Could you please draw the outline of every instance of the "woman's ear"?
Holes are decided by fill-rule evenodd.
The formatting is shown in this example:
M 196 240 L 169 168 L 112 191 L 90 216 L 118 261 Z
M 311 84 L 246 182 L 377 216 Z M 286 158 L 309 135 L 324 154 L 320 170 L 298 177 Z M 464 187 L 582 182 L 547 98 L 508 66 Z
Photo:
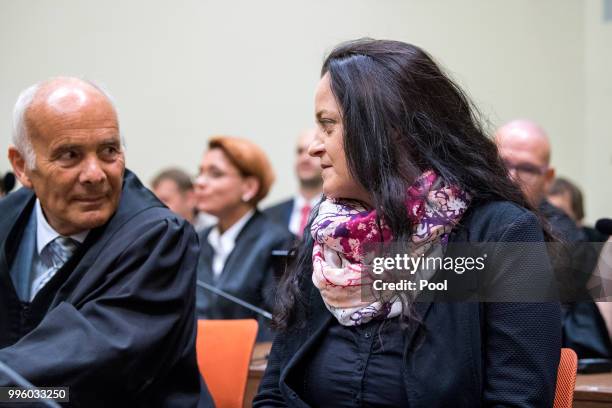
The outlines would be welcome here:
M 8 157 L 11 164 L 14 172 L 16 176 L 19 181 L 23 186 L 31 189 L 33 185 L 26 171 L 27 164 L 25 159 L 14 145 L 9 146 Z
M 243 202 L 250 202 L 257 194 L 259 192 L 260 184 L 259 180 L 253 176 L 244 177 L 242 185 L 242 194 L 241 198 Z

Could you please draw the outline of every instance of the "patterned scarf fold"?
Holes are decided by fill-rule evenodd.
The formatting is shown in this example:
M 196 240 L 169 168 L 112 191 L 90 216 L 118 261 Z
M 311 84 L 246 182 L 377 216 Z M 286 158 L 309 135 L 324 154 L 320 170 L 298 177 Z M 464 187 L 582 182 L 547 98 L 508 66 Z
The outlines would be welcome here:
M 374 319 L 384 319 L 398 316 L 402 310 L 401 302 L 396 294 L 388 300 L 376 299 L 370 288 L 364 288 L 372 283 L 371 275 L 372 249 L 376 244 L 388 243 L 393 240 L 392 232 L 383 219 L 379 219 L 375 210 L 368 210 L 361 203 L 351 200 L 337 200 L 327 199 L 321 203 L 318 214 L 311 227 L 311 233 L 315 242 L 313 250 L 313 283 L 319 290 L 326 306 L 341 324 L 347 326 L 360 325 Z M 454 185 L 446 185 L 434 171 L 428 170 L 421 175 L 407 191 L 406 208 L 413 227 L 410 245 L 409 256 L 416 256 L 427 253 L 436 244 L 446 245 L 450 231 L 460 220 L 469 205 L 470 195 Z

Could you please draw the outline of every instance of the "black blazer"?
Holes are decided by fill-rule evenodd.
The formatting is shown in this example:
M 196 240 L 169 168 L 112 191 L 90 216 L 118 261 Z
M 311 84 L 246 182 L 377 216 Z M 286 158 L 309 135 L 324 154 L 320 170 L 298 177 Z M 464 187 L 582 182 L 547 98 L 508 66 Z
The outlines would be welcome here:
M 264 214 L 265 214 L 273 221 L 288 228 L 291 216 L 295 203 L 294 197 L 292 198 L 281 202 L 273 206 L 267 208 L 263 210 Z
M 238 298 L 268 311 L 272 310 L 273 297 L 276 284 L 274 276 L 272 250 L 289 249 L 292 243 L 292 236 L 287 229 L 282 227 L 269 219 L 266 215 L 256 210 L 255 214 L 250 218 L 237 236 L 235 246 L 227 259 L 219 279 L 215 279 L 212 270 L 212 263 L 214 251 L 208 241 L 208 235 L 213 227 L 207 228 L 200 233 L 201 250 L 199 259 L 197 275 L 198 279 L 213 285 L 226 292 Z M 256 313 L 240 305 L 225 299 L 198 286 L 197 291 L 197 312 L 199 318 L 218 319 L 232 319 L 259 318 Z
M 403 371 L 405 389 L 411 407 L 465 407 L 490 406 L 552 407 L 561 347 L 560 307 L 558 303 L 441 303 L 423 302 L 415 304 L 415 310 L 424 325 L 412 324 L 406 329 Z M 325 307 L 318 291 L 310 281 L 310 276 L 304 276 L 307 300 L 305 325 L 276 335 L 265 374 L 254 402 L 254 407 L 286 406 L 299 407 L 307 406 L 298 396 L 304 386 L 300 372 L 300 365 L 309 355 L 332 321 L 332 316 Z M 531 212 L 507 202 L 494 202 L 470 209 L 451 235 L 451 242 L 520 242 L 543 241 L 543 235 L 537 219 Z M 545 255 L 526 259 L 517 254 L 515 260 L 504 260 L 500 276 L 512 276 L 517 265 L 535 275 L 540 271 L 550 276 L 550 263 Z
M 212 406 L 212 400 L 201 380 L 196 362 L 195 277 L 198 250 L 196 234 L 190 225 L 163 206 L 132 173 L 126 170 L 120 202 L 117 211 L 105 225 L 92 230 L 78 250 L 41 290 L 31 302 L 21 302 L 14 289 L 9 271 L 26 224 L 32 212 L 35 196 L 31 190 L 22 188 L 0 201 L 0 359 L 34 384 L 40 386 L 69 386 L 71 406 L 103 407 Z M 0 386 L 15 386 L 4 374 L 0 373 Z
M 599 251 L 595 245 L 588 242 L 584 230 L 578 227 L 573 220 L 562 211 L 545 200 L 540 204 L 540 211 L 550 224 L 551 229 L 554 234 L 565 242 L 565 246 L 559 256 L 559 260 L 555 266 L 558 274 L 565 277 L 564 285 L 571 289 L 563 299 L 562 312 L 563 317 L 562 340 L 563 347 L 572 348 L 577 354 L 579 359 L 590 358 L 612 358 L 612 344 L 603 318 L 597 307 L 593 302 L 587 288 L 587 284 L 598 261 Z

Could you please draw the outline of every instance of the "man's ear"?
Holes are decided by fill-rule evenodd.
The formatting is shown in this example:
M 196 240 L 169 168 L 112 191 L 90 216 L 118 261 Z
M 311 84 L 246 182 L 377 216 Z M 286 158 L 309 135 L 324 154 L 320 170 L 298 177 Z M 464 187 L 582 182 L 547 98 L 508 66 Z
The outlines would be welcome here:
M 544 183 L 545 189 L 545 194 L 547 194 L 555 178 L 556 172 L 554 168 L 549 166 L 546 170 L 544 177 L 545 177 L 545 185 Z
M 242 189 L 242 202 L 249 202 L 258 194 L 260 184 L 258 179 L 253 176 L 248 176 L 244 178 Z
M 29 177 L 26 173 L 26 161 L 25 159 L 15 146 L 11 145 L 8 151 L 8 158 L 11 163 L 14 172 L 17 178 L 22 185 L 28 188 L 32 188 L 33 185 Z

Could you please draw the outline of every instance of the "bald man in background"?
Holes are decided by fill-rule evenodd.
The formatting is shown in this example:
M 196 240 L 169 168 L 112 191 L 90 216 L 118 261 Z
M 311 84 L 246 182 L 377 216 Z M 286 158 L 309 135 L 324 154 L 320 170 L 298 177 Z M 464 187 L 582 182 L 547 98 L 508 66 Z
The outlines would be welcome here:
M 308 129 L 301 132 L 297 140 L 295 154 L 295 171 L 299 184 L 298 194 L 294 197 L 286 200 L 274 206 L 267 208 L 264 212 L 273 220 L 289 229 L 294 235 L 301 238 L 303 230 L 307 223 L 311 211 L 321 198 L 322 190 L 322 183 L 320 162 L 319 158 L 313 157 L 308 154 L 308 148 L 315 137 L 316 129 Z
M 199 249 L 195 233 L 190 225 L 162 205 L 126 167 L 116 110 L 109 96 L 95 84 L 75 78 L 57 78 L 33 85 L 22 92 L 15 105 L 13 143 L 8 152 L 14 172 L 23 187 L 0 200 L 0 361 L 35 386 L 68 387 L 70 406 L 101 407 L 212 406 L 212 400 L 200 376 L 196 360 L 195 275 Z M 18 385 L 16 376 L 6 369 L 0 371 L 0 388 Z
M 568 245 L 561 248 L 553 260 L 554 267 L 562 290 L 562 300 L 570 302 L 564 309 L 563 334 L 563 345 L 575 350 L 580 358 L 612 357 L 612 343 L 609 338 L 604 320 L 593 302 L 574 302 L 572 301 L 591 299 L 586 288 L 597 260 L 594 248 L 587 245 L 585 235 L 568 215 L 547 201 L 546 196 L 555 176 L 555 169 L 550 165 L 551 147 L 547 133 L 537 124 L 528 120 L 514 120 L 502 126 L 496 131 L 495 138 L 501 158 L 505 163 L 510 175 L 520 186 L 527 199 L 542 215 L 549 223 L 552 234 Z
M 549 203 L 546 199 L 547 193 L 555 177 L 555 169 L 550 165 L 551 155 L 551 148 L 549 139 L 545 131 L 536 123 L 526 120 L 514 120 L 500 127 L 496 132 L 495 137 L 501 157 L 505 163 L 511 176 L 520 186 L 531 205 L 539 209 L 545 218 L 550 222 L 553 233 L 569 242 L 580 242 L 585 241 L 585 237 L 569 216 Z
M 504 125 L 498 129 L 495 135 L 500 154 L 513 178 L 519 182 L 527 198 L 533 206 L 537 207 L 542 203 L 555 175 L 555 170 L 550 166 L 551 150 L 549 139 L 544 130 L 533 122 L 525 120 L 515 120 Z

